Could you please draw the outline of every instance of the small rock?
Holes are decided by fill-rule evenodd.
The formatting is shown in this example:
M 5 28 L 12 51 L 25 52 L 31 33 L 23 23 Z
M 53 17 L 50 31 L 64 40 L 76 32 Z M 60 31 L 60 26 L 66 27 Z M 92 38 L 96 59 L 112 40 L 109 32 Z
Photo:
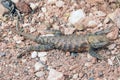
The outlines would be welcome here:
M 81 9 L 74 11 L 70 14 L 69 20 L 68 18 L 69 22 L 69 23 L 73 24 L 73 25 L 84 18 L 85 18 L 85 12 Z
M 36 58 L 37 56 L 37 52 L 35 51 L 31 53 L 31 58 Z
M 66 52 L 65 56 L 66 54 L 66 56 L 70 56 L 70 52 Z
M 115 54 L 113 55 L 118 54 L 119 54 L 119 51 L 118 53 L 116 48 L 115 47 L 112 51 L 111 49 L 111 54 Z
M 16 41 L 15 42 L 19 44 L 20 43 L 21 43 L 24 38 L 17 35 L 12 38 Z
M 104 21 L 105 25 L 106 24 L 110 21 L 110 18 L 107 16 Z
M 89 67 L 93 65 L 91 62 L 86 62 L 85 65 L 87 67 Z
M 84 73 L 80 72 L 79 75 L 80 78 L 84 76 Z
M 105 15 L 107 14 L 102 11 L 95 11 L 94 14 L 98 17 L 102 17 L 107 16 Z
M 64 3 L 64 2 L 60 0 L 56 2 L 56 6 L 60 8 L 61 7 L 63 7 Z
M 79 67 L 79 65 L 77 64 L 73 65 L 68 69 L 71 71 Z
M 107 34 L 107 38 L 112 40 L 117 39 L 117 38 L 119 34 L 119 28 L 117 27 L 113 27 L 112 31 L 111 32 Z
M 79 75 L 80 74 L 74 74 L 73 77 L 73 79 L 77 79 Z
M 50 4 L 54 4 L 57 0 L 47 0 L 47 3 Z
M 38 57 L 45 57 L 47 54 L 47 52 L 38 52 Z
M 80 23 L 77 23 L 74 25 L 76 30 L 84 30 L 85 28 L 85 26 L 84 25 Z
M 113 65 L 113 61 L 110 59 L 108 59 L 108 64 L 112 66 Z
M 111 50 L 115 48 L 116 46 L 116 44 L 112 44 L 108 46 L 108 49 Z
M 45 7 L 42 7 L 41 9 L 44 14 L 47 10 Z
M 37 72 L 34 74 L 38 77 L 42 77 L 46 74 L 42 71 L 38 72 Z
M 40 61 L 43 61 L 41 62 L 46 63 L 47 59 L 47 57 L 45 55 L 44 57 L 40 57 Z
M 119 76 L 117 80 L 120 80 L 120 78 Z
M 26 27 L 30 26 L 30 23 L 25 23 L 21 26 Z
M 112 13 L 108 14 L 108 16 L 115 24 L 116 22 L 117 27 L 120 28 L 120 16 L 119 11 L 120 13 L 120 8 L 118 8 Z
M 87 25 L 89 27 L 96 27 L 97 26 L 97 22 L 92 20 L 93 21 L 89 21 Z
M 35 11 L 38 7 L 39 4 L 37 3 L 29 3 L 31 8 L 32 8 L 33 11 Z
M 24 63 L 28 60 L 25 59 L 20 60 L 23 62 L 21 63 Z
M 64 80 L 64 78 L 63 73 L 57 71 L 53 69 L 50 69 L 50 70 L 47 80 Z
M 73 34 L 73 33 L 75 30 L 75 28 L 70 27 L 68 28 L 64 28 L 64 34 L 66 35 Z
M 35 32 L 37 30 L 35 28 L 31 27 L 30 29 L 30 33 Z
M 42 63 L 38 62 L 36 62 L 34 66 L 35 67 L 35 71 L 37 71 L 44 67 L 44 65 Z

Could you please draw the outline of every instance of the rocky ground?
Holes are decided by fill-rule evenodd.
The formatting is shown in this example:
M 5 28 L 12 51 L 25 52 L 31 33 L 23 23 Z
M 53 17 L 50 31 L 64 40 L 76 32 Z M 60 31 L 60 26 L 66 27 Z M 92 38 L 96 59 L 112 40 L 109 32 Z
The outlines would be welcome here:
M 53 49 L 53 50 L 42 52 L 33 51 L 31 52 L 27 52 L 30 54 L 18 59 L 17 60 L 17 55 L 23 51 L 25 47 L 27 47 L 31 45 L 35 45 L 36 43 L 25 38 L 13 32 L 12 33 L 12 29 L 15 29 L 16 23 L 16 17 L 15 20 L 10 20 L 6 18 L 1 18 L 0 33 L 0 80 L 120 80 L 120 33 L 119 35 L 120 31 L 119 32 L 120 26 L 120 10 L 119 6 L 120 4 L 119 0 L 25 0 L 25 2 L 22 2 L 23 0 L 20 2 L 17 0 L 13 0 L 24 15 L 24 23 L 20 23 L 20 28 L 25 31 L 24 32 L 33 34 L 34 35 L 38 35 L 53 36 L 55 35 L 51 33 L 46 30 L 60 30 L 63 34 L 68 35 L 72 34 L 81 35 L 90 33 L 94 33 L 97 31 L 99 31 L 110 28 L 111 30 L 110 32 L 105 35 L 110 39 L 110 44 L 105 48 L 98 51 L 99 53 L 107 58 L 107 61 L 102 60 L 98 60 L 95 58 L 89 55 L 88 52 L 84 52 L 80 53 L 76 56 L 75 55 L 71 55 L 70 52 L 65 52 L 58 50 Z M 4 7 L 1 7 L 0 17 L 1 16 L 7 11 Z M 33 13 L 29 13 L 32 8 Z M 2 6 L 1 3 L 0 6 Z

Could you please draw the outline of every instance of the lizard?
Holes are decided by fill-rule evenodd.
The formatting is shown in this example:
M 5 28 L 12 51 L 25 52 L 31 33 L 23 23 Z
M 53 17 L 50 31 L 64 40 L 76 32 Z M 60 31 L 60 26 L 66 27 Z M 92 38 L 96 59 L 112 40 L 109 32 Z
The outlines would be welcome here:
M 26 52 L 34 51 L 46 51 L 54 49 L 62 50 L 66 52 L 66 51 L 73 52 L 81 52 L 88 51 L 90 55 L 97 58 L 98 59 L 106 60 L 105 59 L 105 58 L 99 54 L 97 53 L 96 52 L 97 49 L 104 47 L 109 44 L 109 40 L 106 36 L 105 34 L 100 33 L 85 35 L 74 35 L 76 34 L 68 35 L 61 35 L 57 36 L 59 35 L 53 36 L 43 36 L 37 35 L 39 36 L 34 36 L 34 35 L 23 32 L 19 30 L 13 30 L 13 32 L 17 33 L 17 34 L 22 36 L 35 42 L 39 44 L 37 45 L 28 47 L 25 51 L 25 52 L 21 53 L 16 57 L 19 58 L 20 58 L 26 54 Z
M 54 36 L 45 37 L 37 36 L 33 36 L 33 35 L 22 32 L 19 29 L 18 31 L 18 27 L 16 24 L 16 30 L 15 32 L 20 35 L 21 35 L 38 43 L 39 45 L 29 47 L 26 51 L 38 50 L 39 51 L 44 51 L 53 49 L 57 49 L 65 51 L 76 52 L 86 51 L 88 50 L 90 55 L 99 59 L 103 59 L 103 57 L 95 52 L 95 50 L 100 48 L 103 47 L 109 43 L 109 41 L 106 37 L 105 35 L 100 35 L 102 34 L 98 35 L 94 34 L 90 35 L 70 35 Z M 18 21 L 19 20 L 18 18 L 21 18 L 21 14 L 19 10 L 17 8 L 15 4 L 15 3 L 10 0 L 1 0 L 1 4 L 10 11 L 10 15 L 13 16 L 17 15 L 18 19 L 17 17 Z M 19 55 L 18 57 L 23 56 L 21 55 L 25 55 L 25 51 L 24 53 Z

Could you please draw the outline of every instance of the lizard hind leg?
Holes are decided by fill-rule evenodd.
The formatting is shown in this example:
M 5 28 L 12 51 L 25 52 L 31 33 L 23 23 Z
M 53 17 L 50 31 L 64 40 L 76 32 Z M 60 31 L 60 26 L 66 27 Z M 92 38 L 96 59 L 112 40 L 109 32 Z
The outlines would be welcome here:
M 43 45 L 39 44 L 34 46 L 29 46 L 26 50 L 19 54 L 18 54 L 17 58 L 21 58 L 26 55 L 29 55 L 27 54 L 31 51 L 46 51 L 54 49 L 54 45 L 50 44 L 47 44 Z

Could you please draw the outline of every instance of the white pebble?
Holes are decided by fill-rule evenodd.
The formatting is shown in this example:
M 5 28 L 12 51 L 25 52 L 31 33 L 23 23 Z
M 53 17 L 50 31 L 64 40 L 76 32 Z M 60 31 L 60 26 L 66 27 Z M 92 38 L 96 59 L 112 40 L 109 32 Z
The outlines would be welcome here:
M 37 52 L 35 51 L 31 53 L 31 58 L 36 58 L 37 56 Z
M 116 47 L 116 44 L 112 44 L 108 46 L 108 49 L 112 50 L 113 49 Z
M 61 78 L 65 77 L 63 75 L 63 73 L 59 72 L 54 69 L 50 69 L 50 70 L 47 80 L 65 80 Z
M 44 7 L 41 8 L 42 12 L 44 12 L 44 13 L 48 10 Z
M 36 71 L 37 71 L 44 67 L 44 65 L 42 63 L 38 62 L 36 62 L 34 66 L 35 70 Z
M 49 4 L 53 4 L 57 1 L 55 0 L 47 0 L 47 3 Z
M 95 11 L 94 14 L 99 17 L 102 17 L 107 16 L 105 15 L 107 14 L 102 11 Z
M 73 75 L 73 79 L 77 79 L 79 75 L 78 73 L 77 73 Z
M 35 32 L 37 30 L 35 28 L 31 27 L 30 29 L 30 33 Z
M 108 64 L 112 66 L 113 65 L 113 61 L 110 59 L 108 59 Z
M 47 55 L 47 52 L 38 52 L 38 57 L 43 57 Z
M 97 22 L 93 20 L 88 22 L 88 27 L 96 27 L 97 26 Z
M 38 72 L 37 72 L 34 74 L 38 77 L 42 77 L 46 74 L 42 71 Z
M 32 10 L 38 9 L 37 8 L 39 4 L 37 3 L 30 3 L 30 7 L 32 8 Z
M 81 19 L 85 18 L 85 14 L 83 10 L 81 9 L 74 11 L 70 14 L 69 20 L 68 18 L 69 22 L 69 23 L 74 24 L 81 20 Z
M 21 43 L 24 38 L 17 35 L 13 37 L 14 41 L 19 44 L 20 43 Z
M 47 59 L 47 57 L 45 55 L 44 57 L 40 57 L 40 61 L 43 61 L 41 62 L 46 63 Z
M 64 2 L 60 0 L 61 1 L 57 1 L 56 4 L 57 7 L 63 7 L 64 3 Z

